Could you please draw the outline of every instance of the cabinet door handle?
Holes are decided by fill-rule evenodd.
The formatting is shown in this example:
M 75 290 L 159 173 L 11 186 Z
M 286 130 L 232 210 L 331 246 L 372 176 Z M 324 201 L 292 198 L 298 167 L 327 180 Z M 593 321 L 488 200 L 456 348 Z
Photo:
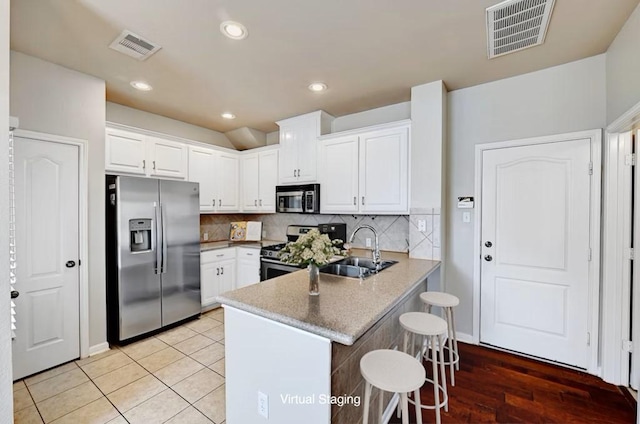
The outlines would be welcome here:
M 153 170 L 156 170 L 156 162 L 154 159 L 153 164 Z
M 225 255 L 223 254 L 218 254 L 215 256 L 219 257 L 223 257 Z
M 246 253 L 247 256 L 253 256 L 253 253 Z
M 215 207 L 216 203 L 216 199 L 214 199 L 216 198 L 212 199 L 212 206 Z
M 366 197 L 362 196 L 362 205 L 365 205 L 365 198 Z
M 262 199 L 259 199 L 259 206 L 262 206 Z
M 218 206 L 221 207 L 221 199 L 219 199 Z
M 146 169 L 146 160 L 141 161 L 144 163 L 142 165 L 143 169 Z
M 217 275 L 220 275 L 220 268 L 217 268 Z
M 224 275 L 224 267 L 221 267 L 221 271 L 220 275 Z
M 258 207 L 256 206 L 258 206 L 257 201 L 257 199 L 254 199 L 254 206 Z
M 355 206 L 357 203 L 357 199 L 355 195 L 353 198 L 353 205 Z
M 294 169 L 294 177 L 297 177 L 296 173 L 298 172 L 296 171 L 298 170 Z
M 298 177 L 300 177 L 300 169 L 298 169 Z

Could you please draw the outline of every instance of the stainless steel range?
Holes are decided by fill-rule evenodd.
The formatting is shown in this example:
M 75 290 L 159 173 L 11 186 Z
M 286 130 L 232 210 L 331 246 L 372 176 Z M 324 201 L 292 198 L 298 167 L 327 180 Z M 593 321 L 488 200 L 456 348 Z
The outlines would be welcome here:
M 279 260 L 279 255 L 280 251 L 287 243 L 272 245 L 261 248 L 261 281 L 273 278 L 299 270 L 305 267 L 285 263 Z M 289 242 L 296 241 L 298 237 L 307 233 L 313 229 L 319 229 L 320 232 L 328 234 L 331 239 L 340 239 L 344 241 L 346 237 L 346 224 L 342 223 L 335 224 L 321 224 L 318 226 L 309 226 L 291 225 L 287 227 L 287 239 Z

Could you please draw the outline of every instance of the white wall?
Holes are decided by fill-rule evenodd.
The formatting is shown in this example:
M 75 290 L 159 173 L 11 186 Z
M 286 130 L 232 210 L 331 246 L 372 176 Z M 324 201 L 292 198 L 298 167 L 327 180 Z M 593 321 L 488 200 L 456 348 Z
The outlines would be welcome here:
M 9 109 L 9 17 L 10 13 L 9 0 L 0 0 L 0 120 L 2 124 L 0 128 L 0 192 L 5 194 L 0 197 L 0 271 L 0 293 L 6 293 L 0 299 L 0 422 L 11 423 L 13 419 L 12 368 L 11 349 L 10 310 L 9 287 L 9 280 L 8 229 L 9 225 L 8 216 L 9 207 L 7 195 L 9 191 L 8 184 L 8 131 Z
M 640 39 L 640 6 L 638 6 L 629 18 L 610 46 L 606 54 L 607 123 L 611 123 L 640 101 L 640 56 L 638 48 Z
M 112 122 L 166 134 L 174 136 L 202 142 L 232 149 L 236 149 L 226 136 L 222 133 L 162 116 L 110 102 L 106 102 L 106 120 Z
M 35 131 L 89 140 L 88 155 L 89 178 L 88 183 L 89 255 L 88 259 L 89 279 L 90 347 L 106 342 L 105 246 L 104 164 L 105 98 L 105 83 L 101 80 L 12 50 L 11 55 L 10 114 L 20 119 L 20 129 Z
M 473 277 L 473 248 L 474 236 L 473 217 L 469 224 L 462 223 L 462 212 L 456 208 L 456 197 L 474 195 L 474 148 L 476 144 L 563 133 L 604 127 L 606 123 L 605 54 L 543 70 L 473 87 L 450 92 L 448 100 L 448 155 L 446 167 L 447 199 L 448 207 L 446 232 L 445 277 L 446 290 L 459 297 L 461 302 L 456 311 L 457 330 L 463 333 L 472 334 Z
M 332 132 L 338 132 L 379 124 L 397 121 L 411 118 L 411 101 L 386 106 L 348 115 L 337 117 L 332 123 Z

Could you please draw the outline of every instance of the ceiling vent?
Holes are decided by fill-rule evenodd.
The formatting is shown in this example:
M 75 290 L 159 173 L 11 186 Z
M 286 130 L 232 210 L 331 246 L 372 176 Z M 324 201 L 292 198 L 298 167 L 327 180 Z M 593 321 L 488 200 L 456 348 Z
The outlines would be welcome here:
M 110 44 L 110 48 L 141 61 L 145 60 L 162 48 L 161 46 L 154 44 L 127 30 L 125 30 Z
M 542 44 L 544 41 L 554 4 L 554 0 L 508 0 L 486 9 L 488 52 L 489 59 L 497 57 L 531 47 Z

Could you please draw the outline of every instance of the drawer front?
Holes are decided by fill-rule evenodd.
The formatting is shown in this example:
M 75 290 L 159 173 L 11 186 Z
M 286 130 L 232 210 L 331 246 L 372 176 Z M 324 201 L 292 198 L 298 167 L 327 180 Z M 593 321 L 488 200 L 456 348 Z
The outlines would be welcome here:
M 219 261 L 221 260 L 232 259 L 236 257 L 236 248 L 220 248 L 222 249 L 208 250 L 210 251 L 201 252 L 201 263 L 206 263 Z
M 238 259 L 239 258 L 254 259 L 259 260 L 260 253 L 260 249 L 258 248 L 245 248 L 239 247 L 237 250 Z

